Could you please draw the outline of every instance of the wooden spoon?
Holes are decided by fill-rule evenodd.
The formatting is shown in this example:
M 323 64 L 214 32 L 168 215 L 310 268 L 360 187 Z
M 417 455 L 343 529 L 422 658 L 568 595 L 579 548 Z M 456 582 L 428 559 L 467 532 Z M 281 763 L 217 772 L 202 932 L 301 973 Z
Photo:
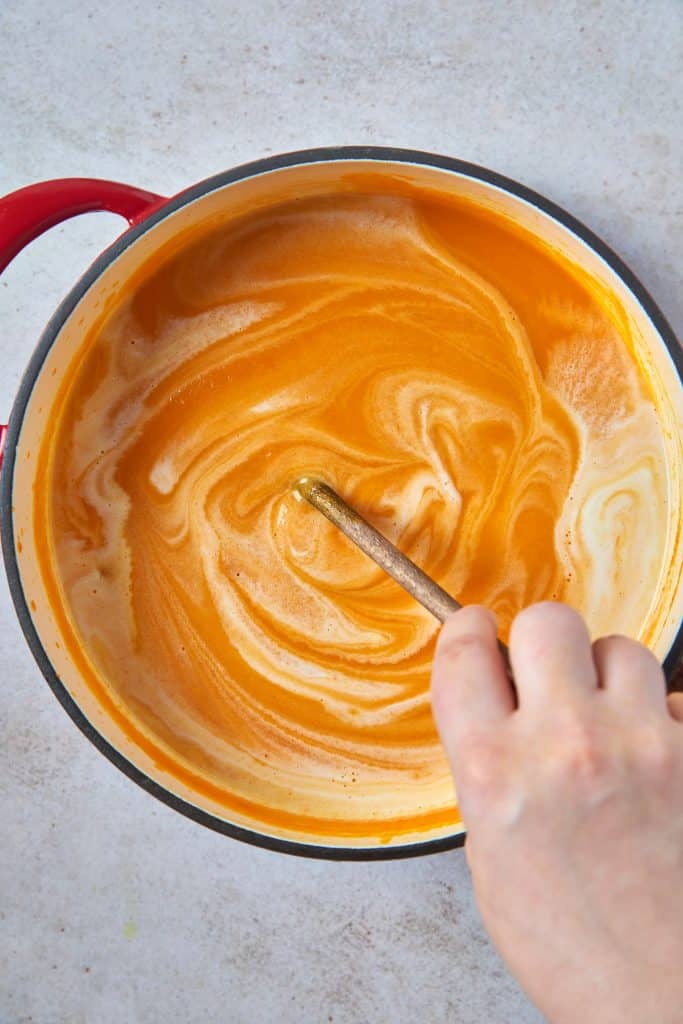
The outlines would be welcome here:
M 297 481 L 294 488 L 295 494 L 304 499 L 323 515 L 424 607 L 442 624 L 451 613 L 462 607 L 458 602 L 346 502 L 328 485 L 319 480 L 304 476 Z M 508 648 L 502 642 L 498 641 L 508 671 L 510 671 Z

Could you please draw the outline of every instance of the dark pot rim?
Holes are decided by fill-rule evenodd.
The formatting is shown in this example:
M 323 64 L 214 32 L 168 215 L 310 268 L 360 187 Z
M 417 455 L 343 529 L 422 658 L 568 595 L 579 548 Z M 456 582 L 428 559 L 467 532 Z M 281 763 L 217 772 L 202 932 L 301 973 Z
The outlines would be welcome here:
M 311 858 L 350 861 L 395 859 L 431 854 L 464 846 L 465 832 L 436 839 L 385 847 L 334 847 L 277 838 L 235 825 L 199 808 L 154 781 L 110 744 L 86 717 L 56 673 L 35 628 L 23 590 L 15 548 L 12 497 L 16 452 L 25 414 L 37 378 L 48 353 L 64 324 L 87 291 L 94 285 L 107 266 L 159 222 L 182 207 L 208 193 L 237 181 L 271 171 L 309 163 L 365 160 L 429 166 L 485 182 L 530 203 L 570 230 L 609 265 L 640 303 L 665 344 L 683 383 L 683 352 L 670 325 L 642 283 L 615 252 L 603 240 L 565 210 L 528 187 L 487 168 L 455 158 L 415 150 L 372 146 L 343 146 L 301 150 L 253 161 L 213 176 L 178 194 L 122 235 L 97 258 L 56 309 L 43 332 L 23 375 L 11 414 L 0 484 L 0 525 L 3 553 L 10 591 L 22 631 L 44 677 L 67 714 L 100 752 L 138 785 L 170 807 L 198 823 L 243 842 L 270 850 Z M 668 676 L 683 653 L 683 621 L 663 665 Z

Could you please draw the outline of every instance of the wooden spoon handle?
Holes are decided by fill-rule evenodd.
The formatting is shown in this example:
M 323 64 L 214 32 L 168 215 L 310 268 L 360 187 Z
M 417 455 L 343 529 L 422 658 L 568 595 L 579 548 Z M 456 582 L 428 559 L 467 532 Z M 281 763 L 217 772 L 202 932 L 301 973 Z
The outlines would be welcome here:
M 329 486 L 319 481 L 305 477 L 296 484 L 296 491 L 338 528 L 358 547 L 441 622 L 462 606 L 349 505 Z
M 450 614 L 462 607 L 458 602 L 350 506 L 328 484 L 304 476 L 296 484 L 294 491 L 320 512 L 436 618 L 442 624 Z M 499 640 L 499 646 L 509 672 L 509 653 L 507 647 Z

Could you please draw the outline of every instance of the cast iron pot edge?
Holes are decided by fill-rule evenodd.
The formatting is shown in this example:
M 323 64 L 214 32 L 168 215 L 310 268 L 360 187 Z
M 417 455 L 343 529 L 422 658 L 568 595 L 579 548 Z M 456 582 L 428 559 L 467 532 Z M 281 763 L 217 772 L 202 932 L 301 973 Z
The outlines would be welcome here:
M 23 590 L 14 543 L 12 489 L 17 446 L 24 417 L 35 382 L 50 349 L 73 309 L 110 263 L 162 219 L 204 195 L 233 182 L 286 167 L 308 163 L 359 160 L 425 165 L 481 180 L 521 198 L 563 224 L 603 258 L 639 301 L 664 341 L 683 383 L 683 351 L 664 315 L 636 276 L 606 243 L 565 210 L 520 183 L 481 166 L 461 160 L 415 150 L 380 147 L 343 146 L 296 151 L 250 162 L 209 178 L 180 193 L 122 235 L 97 258 L 57 308 L 43 332 L 24 373 L 11 413 L 0 483 L 0 529 L 4 559 L 10 591 L 22 631 L 44 677 L 66 712 L 97 749 L 139 786 L 175 810 L 206 827 L 252 845 L 278 852 L 320 859 L 345 860 L 384 860 L 431 854 L 461 847 L 465 841 L 465 832 L 439 839 L 385 847 L 328 847 L 272 837 L 235 825 L 192 805 L 155 782 L 111 745 L 91 724 L 56 673 L 35 629 Z M 663 664 L 667 673 L 672 672 L 683 652 L 683 623 Z

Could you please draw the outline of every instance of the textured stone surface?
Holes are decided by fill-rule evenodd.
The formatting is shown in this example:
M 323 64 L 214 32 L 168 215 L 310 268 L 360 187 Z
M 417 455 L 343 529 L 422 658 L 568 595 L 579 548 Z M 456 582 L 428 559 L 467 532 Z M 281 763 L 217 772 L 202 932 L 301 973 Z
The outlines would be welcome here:
M 683 322 L 680 280 L 683 161 L 680 60 L 683 13 L 679 0 L 554 3 L 549 0 L 310 2 L 227 2 L 26 0 L 0 5 L 0 193 L 42 178 L 79 174 L 118 178 L 166 193 L 246 159 L 310 145 L 372 142 L 430 149 L 487 164 L 542 191 L 597 229 L 632 265 L 680 332 Z M 490 948 L 476 914 L 464 857 L 459 853 L 399 863 L 340 865 L 290 859 L 242 846 L 200 828 L 159 804 L 118 773 L 76 730 L 43 683 L 19 633 L 3 579 L 0 588 L 0 1020 L 5 1024 L 96 1024 L 186 1022 L 342 1024 L 436 1022 L 527 1024 L 540 1021 Z M 5 417 L 30 350 L 53 307 L 92 258 L 122 227 L 112 215 L 93 215 L 55 229 L 24 252 L 0 280 L 0 417 Z

